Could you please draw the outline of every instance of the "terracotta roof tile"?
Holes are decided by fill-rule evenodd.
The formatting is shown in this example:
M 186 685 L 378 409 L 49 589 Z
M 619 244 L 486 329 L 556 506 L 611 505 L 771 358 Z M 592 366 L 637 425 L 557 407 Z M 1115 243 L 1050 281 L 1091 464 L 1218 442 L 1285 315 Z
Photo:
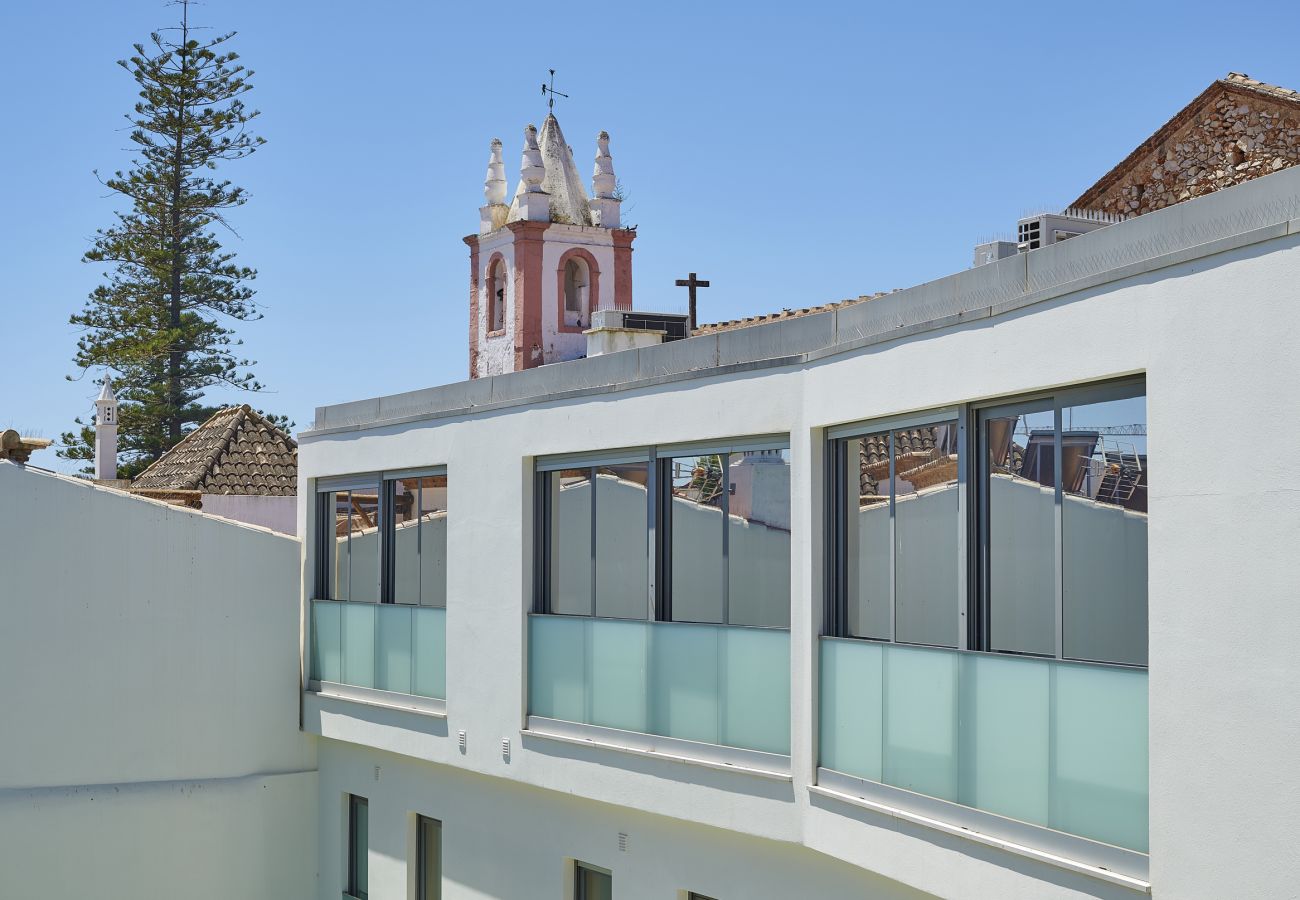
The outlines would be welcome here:
M 131 487 L 155 490 L 192 490 L 214 494 L 291 496 L 296 494 L 297 446 L 293 439 L 247 405 L 223 408 L 147 468 L 134 481 Z
M 733 330 L 771 322 L 811 315 L 872 300 L 885 295 L 888 292 L 879 292 L 875 294 L 799 309 L 785 309 L 779 312 L 760 315 L 697 326 L 691 334 L 695 336 Z

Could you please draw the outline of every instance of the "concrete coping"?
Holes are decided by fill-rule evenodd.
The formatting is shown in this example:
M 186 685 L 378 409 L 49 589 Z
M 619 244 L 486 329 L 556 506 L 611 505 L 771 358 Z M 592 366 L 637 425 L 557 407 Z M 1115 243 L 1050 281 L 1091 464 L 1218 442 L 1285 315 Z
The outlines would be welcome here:
M 318 407 L 312 427 L 298 435 L 304 440 L 374 427 L 481 412 L 765 368 L 799 365 L 904 337 L 1005 314 L 1052 299 L 1264 241 L 1300 234 L 1300 165 L 1061 242 L 970 269 L 908 289 L 834 307 L 827 311 L 567 362 L 398 394 Z

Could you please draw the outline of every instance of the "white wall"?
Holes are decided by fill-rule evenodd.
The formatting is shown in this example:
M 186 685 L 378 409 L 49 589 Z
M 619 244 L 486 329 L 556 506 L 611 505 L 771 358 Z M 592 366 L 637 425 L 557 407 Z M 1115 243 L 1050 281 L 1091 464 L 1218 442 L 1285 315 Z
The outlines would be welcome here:
M 201 500 L 203 513 L 262 527 L 291 536 L 296 534 L 297 497 L 291 496 L 203 494 Z
M 405 900 L 410 875 L 415 869 L 412 842 L 415 813 L 442 821 L 443 900 L 494 898 L 561 900 L 574 896 L 569 877 L 573 858 L 612 871 L 617 900 L 678 900 L 678 891 L 690 890 L 728 900 L 921 900 L 928 895 L 787 842 L 746 839 L 728 830 L 695 825 L 610 804 L 588 801 L 500 779 L 487 779 L 446 766 L 438 766 L 334 741 L 322 741 L 320 793 L 321 826 L 319 854 L 322 861 L 320 897 L 335 900 L 345 887 L 346 797 L 351 793 L 369 799 L 369 896 L 378 900 Z M 626 851 L 619 851 L 619 832 L 627 835 Z
M 822 601 L 823 427 L 1137 373 L 1147 375 L 1149 450 L 1159 476 L 1150 486 L 1149 583 L 1151 882 L 1157 899 L 1293 896 L 1300 872 L 1293 845 L 1300 819 L 1292 772 L 1300 751 L 1300 718 L 1292 685 L 1299 683 L 1300 571 L 1287 564 L 1300 540 L 1300 469 L 1276 461 L 1300 442 L 1300 416 L 1289 414 L 1300 391 L 1292 334 L 1300 333 L 1300 235 L 1283 230 L 1265 242 L 1220 252 L 1006 313 L 783 369 L 748 371 L 461 416 L 304 438 L 299 461 L 303 478 L 446 463 L 449 468 L 447 737 L 416 728 L 415 721 L 371 721 L 355 706 L 320 717 L 314 729 L 485 776 L 551 789 L 557 805 L 581 798 L 806 847 L 934 894 L 1026 898 L 1132 895 L 1107 882 L 842 804 L 814 800 L 817 647 Z M 784 791 L 738 774 L 716 783 L 699 766 L 641 761 L 615 752 L 520 745 L 526 665 L 525 617 L 532 595 L 532 458 L 539 455 L 789 431 L 792 451 L 791 692 L 793 783 Z M 1266 443 L 1248 450 L 1206 436 L 1242 434 L 1244 428 Z M 516 742 L 509 765 L 500 756 L 503 736 Z M 467 753 L 455 750 L 455 733 L 467 731 Z
M 225 898 L 232 896 L 310 897 L 315 891 L 314 844 L 305 838 L 316 816 L 315 743 L 298 729 L 299 542 L 295 539 L 0 461 L 0 544 L 5 556 L 0 588 L 0 723 L 0 864 L 6 897 Z

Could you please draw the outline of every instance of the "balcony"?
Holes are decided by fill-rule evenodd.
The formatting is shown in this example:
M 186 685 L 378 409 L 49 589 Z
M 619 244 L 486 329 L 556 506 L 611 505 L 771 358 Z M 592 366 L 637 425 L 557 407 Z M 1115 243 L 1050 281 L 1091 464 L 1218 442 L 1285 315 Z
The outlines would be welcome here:
M 668 742 L 651 741 L 638 749 L 692 756 L 689 742 L 788 758 L 790 750 L 790 660 L 789 631 L 781 629 L 534 614 L 529 619 L 529 700 L 530 728 L 536 727 L 538 718 L 666 738 Z M 712 757 L 706 748 L 700 755 Z
M 391 695 L 446 700 L 446 669 L 445 608 L 438 607 L 320 600 L 311 602 L 310 675 L 314 689 L 408 706 L 421 706 Z
M 882 798 L 889 805 L 926 809 L 919 794 L 1144 855 L 1148 849 L 1148 675 L 1145 669 L 919 647 L 826 637 L 821 640 L 820 748 L 823 786 L 839 773 L 900 790 Z M 971 830 L 999 832 L 999 822 L 990 818 L 968 825 Z M 959 822 L 950 808 L 933 817 Z M 1015 838 L 1015 827 L 1001 829 L 1001 836 Z

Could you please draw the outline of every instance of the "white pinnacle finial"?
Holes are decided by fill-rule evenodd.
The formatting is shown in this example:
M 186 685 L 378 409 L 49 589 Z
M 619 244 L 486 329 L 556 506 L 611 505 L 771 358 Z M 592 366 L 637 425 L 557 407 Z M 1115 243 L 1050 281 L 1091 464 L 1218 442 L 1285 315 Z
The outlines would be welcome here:
M 597 138 L 598 146 L 593 174 L 593 193 L 595 197 L 603 199 L 615 199 L 616 179 L 614 172 L 612 157 L 609 150 L 610 135 L 602 129 Z
M 537 130 L 534 124 L 529 124 L 524 131 L 525 144 L 522 156 L 521 167 L 521 183 L 523 192 L 530 193 L 541 193 L 545 172 L 542 155 L 537 140 Z
M 116 402 L 115 394 L 112 389 L 111 377 L 106 375 L 103 382 L 100 394 L 96 400 L 100 401 Z
M 491 144 L 490 158 L 484 185 L 485 198 L 488 205 L 497 205 L 504 204 L 506 200 L 506 183 L 504 167 L 502 160 L 502 141 L 498 138 L 494 138 Z

